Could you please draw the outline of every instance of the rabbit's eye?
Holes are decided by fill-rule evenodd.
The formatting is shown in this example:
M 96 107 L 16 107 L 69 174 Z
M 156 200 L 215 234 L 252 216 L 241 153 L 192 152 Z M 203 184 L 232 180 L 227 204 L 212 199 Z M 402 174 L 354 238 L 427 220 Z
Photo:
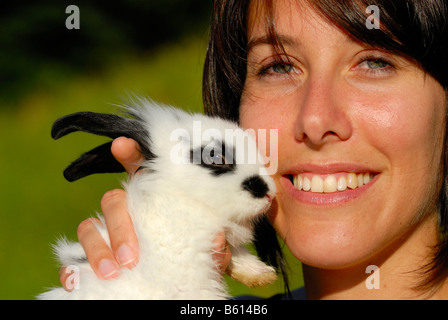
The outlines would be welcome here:
M 230 153 L 230 158 L 226 157 L 225 146 L 223 143 L 222 147 L 213 146 L 213 147 L 208 146 L 200 148 L 194 151 L 191 151 L 191 159 L 193 164 L 198 164 L 210 170 L 214 175 L 219 175 L 233 171 L 235 167 L 232 160 L 233 154 L 234 153 Z
M 222 152 L 216 152 L 215 150 L 211 150 L 209 154 L 204 154 L 203 152 L 203 157 L 202 162 L 207 165 L 217 165 L 217 166 L 226 164 L 226 159 Z

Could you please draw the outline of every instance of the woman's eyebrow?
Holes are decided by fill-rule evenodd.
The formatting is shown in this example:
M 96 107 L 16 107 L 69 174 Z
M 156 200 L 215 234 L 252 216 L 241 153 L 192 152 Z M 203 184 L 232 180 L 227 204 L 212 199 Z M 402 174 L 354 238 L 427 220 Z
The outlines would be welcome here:
M 268 35 L 262 35 L 264 36 L 254 38 L 249 40 L 247 47 L 248 52 L 258 45 L 274 45 L 276 42 L 282 46 L 295 47 L 301 46 L 300 40 L 292 38 L 292 37 L 285 35 L 278 34 L 274 38 Z

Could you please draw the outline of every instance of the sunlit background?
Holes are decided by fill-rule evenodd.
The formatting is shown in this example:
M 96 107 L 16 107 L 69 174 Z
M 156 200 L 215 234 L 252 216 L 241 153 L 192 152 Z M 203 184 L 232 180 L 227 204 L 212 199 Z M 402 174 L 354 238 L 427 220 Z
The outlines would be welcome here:
M 77 1 L 69 2 L 61 1 L 14 1 L 3 3 L 0 12 L 0 273 L 0 299 L 32 299 L 46 288 L 60 285 L 58 273 L 59 267 L 52 255 L 50 246 L 62 233 L 72 240 L 76 240 L 76 228 L 81 221 L 100 210 L 100 199 L 107 190 L 119 187 L 124 174 L 94 175 L 73 183 L 66 182 L 62 175 L 63 169 L 82 153 L 104 142 L 106 138 L 80 133 L 70 135 L 54 142 L 50 136 L 50 129 L 54 120 L 66 114 L 79 111 L 112 112 L 123 96 L 135 93 L 146 95 L 157 101 L 196 111 L 202 111 L 201 92 L 202 65 L 205 54 L 212 0 L 165 0 Z M 232 295 L 249 294 L 266 297 L 283 291 L 283 282 L 279 281 L 269 287 L 251 290 L 228 279 Z M 65 21 L 71 16 L 65 9 L 70 5 L 76 5 L 80 12 L 80 28 L 68 30 Z M 301 285 L 300 264 L 290 258 L 292 288 Z

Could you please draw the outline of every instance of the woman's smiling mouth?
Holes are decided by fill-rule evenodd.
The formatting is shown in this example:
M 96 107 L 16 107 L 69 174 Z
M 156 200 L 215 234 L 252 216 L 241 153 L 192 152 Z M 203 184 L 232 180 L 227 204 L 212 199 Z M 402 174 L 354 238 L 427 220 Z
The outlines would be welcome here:
M 370 188 L 379 178 L 379 172 L 365 168 L 342 165 L 327 166 L 323 167 L 310 165 L 301 167 L 300 169 L 296 169 L 294 173 L 283 175 L 282 182 L 285 188 L 295 199 L 308 204 L 329 205 L 336 205 L 344 203 L 358 197 Z
M 293 185 L 299 190 L 321 193 L 330 193 L 344 191 L 348 189 L 355 189 L 369 183 L 373 179 L 375 174 L 370 172 L 360 173 L 352 173 L 341 172 L 339 173 L 325 175 L 309 173 L 294 175 L 292 179 Z

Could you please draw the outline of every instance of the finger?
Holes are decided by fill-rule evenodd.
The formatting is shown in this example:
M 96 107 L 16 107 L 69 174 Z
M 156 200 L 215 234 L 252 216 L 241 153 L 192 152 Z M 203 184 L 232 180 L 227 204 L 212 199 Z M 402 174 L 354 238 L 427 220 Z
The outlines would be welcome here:
M 214 246 L 212 255 L 214 260 L 222 275 L 224 275 L 229 264 L 231 259 L 231 252 L 230 247 L 227 241 L 226 240 L 225 233 L 220 231 L 214 241 Z
M 139 147 L 138 143 L 134 140 L 129 138 L 121 137 L 114 140 L 111 147 L 111 151 L 116 160 L 121 163 L 128 173 L 130 175 L 134 174 L 140 166 L 140 164 L 144 159 L 139 151 Z
M 94 224 L 102 224 L 99 220 L 94 218 L 90 218 L 81 222 L 78 228 L 78 239 L 84 250 L 92 268 L 99 278 L 106 279 L 114 278 L 118 275 L 119 265 L 114 256 L 111 250 L 103 239 Z
M 126 191 L 120 189 L 116 189 L 108 192 L 104 195 L 101 201 L 101 206 L 104 218 L 105 218 L 111 244 L 112 251 L 116 259 L 122 267 L 132 268 L 138 261 L 138 240 L 134 230 L 133 224 L 130 216 L 128 212 Z

